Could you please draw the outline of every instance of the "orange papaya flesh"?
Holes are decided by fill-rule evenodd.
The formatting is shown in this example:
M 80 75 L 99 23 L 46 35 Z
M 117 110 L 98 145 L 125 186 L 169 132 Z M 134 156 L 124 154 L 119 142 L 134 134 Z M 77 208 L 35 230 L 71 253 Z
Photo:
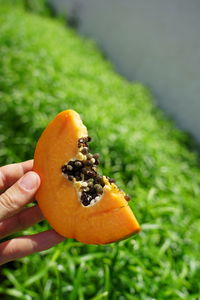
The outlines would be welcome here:
M 38 173 L 41 179 L 41 184 L 36 194 L 36 199 L 43 214 L 53 228 L 60 234 L 66 237 L 75 239 L 81 242 L 89 244 L 104 244 L 113 242 L 136 233 L 140 231 L 140 227 L 132 211 L 128 205 L 129 198 L 124 192 L 120 190 L 110 178 L 100 175 L 97 170 L 98 160 L 98 154 L 93 155 L 89 152 L 89 148 L 88 144 L 91 138 L 88 135 L 86 127 L 84 126 L 78 113 L 72 110 L 67 110 L 58 114 L 43 132 L 36 146 L 34 157 L 34 171 Z

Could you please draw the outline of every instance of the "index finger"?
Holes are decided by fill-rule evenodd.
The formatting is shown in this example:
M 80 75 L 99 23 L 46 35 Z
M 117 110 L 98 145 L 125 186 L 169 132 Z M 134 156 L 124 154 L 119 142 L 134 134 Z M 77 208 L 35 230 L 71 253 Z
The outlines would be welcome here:
M 20 178 L 27 172 L 32 170 L 33 166 L 33 160 L 29 160 L 23 162 L 11 164 L 4 166 L 0 167 L 0 194 L 4 192 L 5 190 L 11 186 Z
M 53 230 L 46 230 L 48 231 L 41 232 L 37 234 L 19 237 L 4 242 L 0 244 L 0 265 L 1 265 L 7 262 L 29 255 L 33 253 L 42 251 L 46 250 L 63 241 L 65 238 L 57 233 Z

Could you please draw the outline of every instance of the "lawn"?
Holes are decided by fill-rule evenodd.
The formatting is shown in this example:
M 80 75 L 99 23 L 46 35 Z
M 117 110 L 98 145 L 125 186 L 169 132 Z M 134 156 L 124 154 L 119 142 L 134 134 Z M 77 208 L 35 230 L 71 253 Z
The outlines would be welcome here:
M 72 240 L 67 240 L 63 243 L 40 254 L 35 254 L 5 265 L 0 272 L 1 283 L 0 294 L 1 299 L 41 299 L 94 300 L 107 299 L 111 300 L 154 299 L 200 299 L 199 284 L 200 274 L 199 270 L 200 214 L 199 204 L 200 196 L 200 180 L 199 157 L 191 148 L 191 142 L 187 135 L 176 129 L 174 125 L 155 107 L 153 99 L 148 89 L 139 83 L 130 83 L 116 73 L 111 65 L 91 41 L 80 37 L 73 31 L 65 26 L 62 21 L 26 12 L 21 7 L 5 5 L 5 1 L 0 1 L 0 159 L 1 165 L 32 158 L 37 140 L 48 122 L 61 110 L 72 108 L 80 113 L 93 139 L 91 145 L 92 151 L 101 153 L 101 171 L 115 179 L 121 188 L 132 196 L 131 206 L 142 227 L 141 233 L 124 241 L 104 246 L 88 246 Z M 45 230 L 48 226 L 45 221 L 22 233 L 27 234 Z

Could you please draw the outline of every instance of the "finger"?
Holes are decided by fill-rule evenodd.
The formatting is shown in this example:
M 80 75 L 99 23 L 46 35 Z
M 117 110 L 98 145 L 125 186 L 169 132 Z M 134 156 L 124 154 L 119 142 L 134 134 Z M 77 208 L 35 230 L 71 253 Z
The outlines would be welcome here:
M 8 189 L 2 194 L 0 196 L 0 221 L 1 221 L 15 214 L 24 206 L 31 201 L 40 184 L 40 178 L 38 174 L 32 171 L 31 171 L 27 173 L 21 178 L 12 186 Z
M 0 193 L 1 193 L 11 186 L 20 178 L 27 172 L 32 170 L 33 166 L 33 160 L 29 160 L 24 162 L 12 164 L 1 167 L 0 168 Z
M 27 208 L 16 215 L 4 220 L 5 221 L 0 222 L 0 236 L 1 238 L 5 237 L 10 234 L 23 230 L 43 220 L 44 218 L 42 213 L 38 206 L 32 206 L 34 207 Z
M 29 255 L 33 253 L 42 251 L 46 250 L 59 243 L 63 241 L 65 238 L 61 236 L 53 230 L 47 230 L 49 231 L 42 232 L 38 234 L 25 236 L 23 237 L 15 238 L 11 240 L 4 242 L 0 245 L 0 265 L 1 265 L 7 262 Z

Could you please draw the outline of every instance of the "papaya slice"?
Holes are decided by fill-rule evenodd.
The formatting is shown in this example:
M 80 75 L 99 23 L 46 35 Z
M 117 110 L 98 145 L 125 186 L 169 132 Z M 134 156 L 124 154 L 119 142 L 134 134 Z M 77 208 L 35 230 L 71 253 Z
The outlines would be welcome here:
M 67 110 L 58 114 L 52 122 L 47 127 L 42 134 L 36 146 L 34 157 L 34 171 L 38 173 L 41 179 L 41 184 L 39 189 L 36 194 L 36 199 L 43 214 L 53 228 L 60 234 L 66 237 L 75 239 L 81 242 L 89 244 L 104 244 L 113 242 L 122 239 L 140 231 L 140 227 L 132 211 L 128 205 L 129 197 L 117 187 L 112 179 L 98 174 L 97 167 L 99 163 L 99 154 L 90 154 L 88 144 L 91 139 L 88 135 L 86 127 L 84 126 L 78 113 L 72 110 Z

